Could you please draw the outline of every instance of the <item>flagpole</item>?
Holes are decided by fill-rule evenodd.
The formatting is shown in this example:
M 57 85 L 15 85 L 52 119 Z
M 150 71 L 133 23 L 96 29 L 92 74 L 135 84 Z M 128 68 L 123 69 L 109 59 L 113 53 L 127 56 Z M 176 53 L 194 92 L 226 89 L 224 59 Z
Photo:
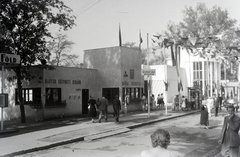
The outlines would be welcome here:
M 139 48 L 141 55 L 142 57 L 141 43 L 142 43 L 141 30 L 140 28 L 139 35 L 139 39 L 140 37 L 139 41 L 140 39 Z M 144 91 L 140 90 L 140 95 L 142 99 L 143 93 L 143 92 Z M 142 85 L 142 70 L 141 73 L 141 79 L 140 77 L 141 81 L 140 79 L 141 83 L 141 87 Z M 143 84 L 143 90 L 144 88 L 144 83 Z M 144 78 L 143 81 L 144 82 Z M 145 108 L 145 107 L 144 106 L 144 108 Z
M 164 59 L 165 57 L 164 62 L 164 71 L 165 77 L 164 82 L 166 79 L 166 83 L 168 83 L 167 78 L 168 73 L 167 72 L 167 65 L 165 56 L 166 56 L 165 48 L 165 44 L 163 44 L 164 52 Z M 165 94 L 164 97 L 166 98 L 165 101 L 165 102 L 167 102 L 168 99 L 167 94 L 168 96 L 167 92 L 169 91 L 165 90 Z M 165 113 L 167 114 L 168 113 L 167 108 L 167 103 L 166 103 L 165 104 Z
M 121 47 L 122 46 L 122 42 L 121 31 L 120 22 L 119 25 L 119 46 Z
M 150 86 L 149 79 L 149 75 L 147 75 L 148 79 L 147 82 L 148 80 L 148 117 L 150 117 L 150 94 L 149 90 Z M 150 70 L 149 63 L 149 37 L 148 39 L 149 34 L 147 32 L 147 66 Z

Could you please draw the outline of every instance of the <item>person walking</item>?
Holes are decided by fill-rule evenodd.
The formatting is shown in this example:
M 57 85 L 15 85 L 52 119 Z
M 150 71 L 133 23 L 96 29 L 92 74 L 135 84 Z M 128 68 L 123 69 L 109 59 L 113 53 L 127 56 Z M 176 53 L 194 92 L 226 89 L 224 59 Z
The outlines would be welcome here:
M 99 116 L 99 123 L 101 123 L 102 116 L 104 115 L 105 121 L 105 122 L 109 121 L 107 119 L 107 112 L 108 100 L 103 96 L 99 101 L 99 107 L 98 108 L 100 113 Z
M 95 96 L 90 96 L 89 103 L 88 101 L 89 107 L 89 114 L 92 119 L 92 123 L 94 123 L 94 119 L 96 118 L 97 114 L 97 108 L 96 101 L 94 97 Z
M 153 110 L 154 106 L 153 107 L 154 103 L 154 95 L 153 93 L 150 97 L 150 109 Z
M 210 118 L 211 116 L 211 111 L 213 107 L 214 103 L 214 99 L 210 97 L 210 99 L 209 97 L 206 101 L 206 104 L 207 110 L 209 114 L 208 114 Z
M 142 106 L 142 110 L 145 111 L 146 111 L 146 99 L 147 101 L 145 94 L 143 94 L 141 100 Z
M 209 121 L 209 115 L 207 114 L 209 114 L 207 110 L 205 105 L 203 105 L 201 109 L 200 121 L 200 125 L 204 125 L 206 129 L 208 129 Z
M 234 112 L 234 107 L 231 103 L 227 108 L 228 115 L 224 117 L 224 122 L 223 124 L 219 142 L 220 145 L 221 143 L 221 155 L 224 157 L 239 157 L 240 153 L 239 155 L 240 138 L 238 134 L 240 127 L 240 119 Z
M 187 110 L 186 101 L 185 96 L 182 96 L 182 101 L 181 108 L 183 111 Z
M 219 109 L 221 110 L 223 98 L 220 93 L 219 95 L 218 93 L 219 103 Z
M 164 99 L 163 94 L 162 92 L 158 99 L 158 101 L 160 108 L 164 108 L 165 102 L 164 104 Z
M 176 96 L 173 96 L 172 103 L 172 111 L 175 111 L 175 108 L 176 104 L 175 106 L 176 100 Z
M 115 122 L 119 122 L 119 116 L 121 108 L 121 103 L 119 99 L 119 97 L 120 96 L 116 95 L 114 100 L 113 101 L 113 109 L 115 118 Z
M 161 98 L 160 94 L 158 94 L 157 99 L 157 108 L 160 108 L 160 104 L 161 104 L 160 100 Z
M 128 110 L 127 108 L 130 102 L 130 97 L 128 92 L 125 97 L 124 108 L 124 113 L 127 114 Z
M 214 109 L 215 117 L 218 116 L 219 102 L 219 97 L 215 96 L 217 95 L 215 93 L 213 99 L 214 99 L 213 102 L 214 100 L 213 104 L 214 102 L 213 106 L 214 104 Z
M 237 94 L 234 94 L 233 101 L 234 99 L 234 106 L 235 112 L 238 112 L 238 107 L 239 109 L 238 102 L 238 98 Z

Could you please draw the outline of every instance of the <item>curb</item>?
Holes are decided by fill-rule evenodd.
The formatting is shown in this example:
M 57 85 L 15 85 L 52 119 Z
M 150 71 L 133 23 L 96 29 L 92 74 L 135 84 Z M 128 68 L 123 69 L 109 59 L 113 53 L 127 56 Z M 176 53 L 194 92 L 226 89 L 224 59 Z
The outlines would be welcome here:
M 8 130 L 4 130 L 0 131 L 0 135 L 4 135 L 3 134 L 5 135 L 6 134 L 16 133 L 14 132 L 19 132 L 19 130 L 17 129 L 6 129 Z
M 13 157 L 17 155 L 21 155 L 34 152 L 43 150 L 48 149 L 59 146 L 76 142 L 84 141 L 95 140 L 111 136 L 123 133 L 130 131 L 135 128 L 150 124 L 163 121 L 168 120 L 185 116 L 193 114 L 200 112 L 199 110 L 196 111 L 187 113 L 183 113 L 179 115 L 171 116 L 159 119 L 153 120 L 149 120 L 149 121 L 137 124 L 132 124 L 129 126 L 124 127 L 126 128 L 118 129 L 121 131 L 116 130 L 112 133 L 108 133 L 112 131 L 112 130 L 97 134 L 94 134 L 95 138 L 88 139 L 87 137 L 91 136 L 91 135 L 79 137 L 72 139 L 59 142 L 43 146 L 33 148 L 7 154 L 0 156 L 1 157 Z
M 201 111 L 194 111 L 196 112 L 183 113 L 179 115 L 171 116 L 159 119 L 153 120 L 152 120 L 145 122 L 129 126 L 126 128 L 132 129 L 146 125 L 154 123 L 163 121 L 172 119 L 177 118 L 184 116 L 190 115 L 193 114 L 200 112 Z
M 1 157 L 13 157 L 17 155 L 21 155 L 34 152 L 43 150 L 48 149 L 59 146 L 72 143 L 82 141 L 84 141 L 84 137 L 80 137 L 72 139 L 59 142 L 58 142 L 51 144 L 43 146 L 33 148 L 29 149 L 16 152 L 10 153 L 11 154 L 7 154 L 0 156 Z

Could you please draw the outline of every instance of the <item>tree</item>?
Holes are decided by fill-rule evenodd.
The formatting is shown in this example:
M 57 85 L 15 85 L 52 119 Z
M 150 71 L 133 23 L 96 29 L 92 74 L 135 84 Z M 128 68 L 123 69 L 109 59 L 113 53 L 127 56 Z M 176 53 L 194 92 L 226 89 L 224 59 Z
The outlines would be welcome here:
M 138 47 L 137 47 L 135 42 L 127 42 L 122 45 L 126 47 L 134 48 L 138 49 Z
M 70 51 L 74 42 L 67 40 L 67 35 L 59 34 L 57 34 L 55 38 L 51 41 L 50 40 L 47 46 L 50 52 L 51 52 L 51 56 L 54 55 L 52 56 L 54 57 L 49 57 L 49 62 L 51 65 L 55 65 L 59 66 L 63 65 L 64 66 L 79 66 L 79 63 L 77 63 L 77 58 L 78 60 L 79 56 L 74 54 L 69 54 Z
M 21 81 L 24 79 L 29 81 L 32 77 L 29 72 L 29 68 L 33 65 L 35 65 L 40 62 L 46 65 L 46 60 L 48 60 L 50 53 L 47 47 L 47 40 L 52 37 L 50 31 L 47 29 L 53 24 L 58 25 L 59 29 L 66 30 L 73 27 L 74 23 L 75 17 L 71 15 L 72 10 L 68 7 L 60 0 L 16 0 L 1 0 L 0 5 L 0 24 L 1 28 L 0 35 L 0 52 L 12 54 L 20 55 L 20 64 L 16 67 L 12 68 L 15 72 L 17 80 L 18 96 L 20 105 L 21 117 L 21 122 L 24 123 L 26 122 L 24 104 L 22 96 L 22 85 Z
M 147 64 L 148 55 L 149 53 L 149 65 L 159 65 L 164 64 L 166 59 L 169 55 L 167 54 L 163 54 L 162 50 L 160 53 L 161 54 L 156 54 L 160 48 L 156 48 L 156 46 L 153 46 L 153 49 L 148 51 L 147 49 L 143 49 L 141 50 L 142 56 L 142 64 Z M 127 42 L 123 44 L 123 46 L 132 48 L 139 49 L 139 47 L 135 45 L 137 44 L 134 42 Z
M 204 3 L 198 3 L 195 9 L 191 7 L 186 7 L 183 11 L 183 20 L 178 24 L 172 23 L 174 22 L 169 22 L 167 27 L 167 31 L 165 31 L 163 36 L 166 36 L 167 40 L 172 42 L 171 47 L 173 44 L 178 45 L 182 45 L 187 49 L 192 51 L 189 52 L 195 53 L 197 49 L 201 48 L 202 52 L 202 57 L 206 57 L 208 52 L 205 50 L 209 49 L 213 53 L 212 57 L 220 57 L 225 59 L 228 63 L 233 62 L 231 58 L 235 57 L 231 55 L 229 48 L 225 43 L 229 42 L 233 45 L 239 45 L 239 40 L 234 32 L 235 32 L 235 26 L 237 21 L 230 18 L 227 10 L 224 10 L 217 6 L 213 6 L 210 10 Z M 189 39 L 193 37 L 197 38 L 196 44 L 192 44 Z

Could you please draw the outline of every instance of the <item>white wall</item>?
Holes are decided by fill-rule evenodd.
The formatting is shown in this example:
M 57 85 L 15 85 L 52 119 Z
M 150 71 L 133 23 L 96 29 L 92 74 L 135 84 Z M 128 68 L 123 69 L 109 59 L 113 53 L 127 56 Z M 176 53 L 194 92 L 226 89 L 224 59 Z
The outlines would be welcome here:
M 154 65 L 149 67 L 152 69 L 156 69 L 156 75 L 150 77 L 151 83 L 151 90 L 150 88 L 151 94 L 155 94 L 155 98 L 157 98 L 157 95 L 163 93 L 165 102 L 171 103 L 172 101 L 173 96 L 177 95 L 179 94 L 178 89 L 178 79 L 177 75 L 176 68 L 175 66 L 163 65 Z M 180 79 L 181 77 L 183 87 L 183 91 L 180 91 L 180 94 L 183 95 L 187 95 L 187 85 L 186 74 L 185 69 L 181 68 L 180 69 Z M 168 91 L 165 91 L 165 85 L 163 81 L 168 82 Z M 145 79 L 147 78 L 146 76 Z

